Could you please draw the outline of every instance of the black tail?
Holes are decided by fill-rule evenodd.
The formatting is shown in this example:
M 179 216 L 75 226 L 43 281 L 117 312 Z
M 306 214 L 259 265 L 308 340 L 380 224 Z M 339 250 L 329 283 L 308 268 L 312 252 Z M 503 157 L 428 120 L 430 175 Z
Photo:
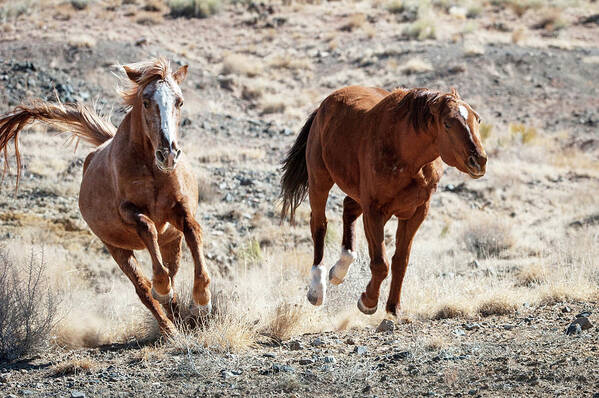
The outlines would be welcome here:
M 285 218 L 288 212 L 290 212 L 290 220 L 294 224 L 295 211 L 306 196 L 308 192 L 308 173 L 306 161 L 306 149 L 307 141 L 311 127 L 318 110 L 315 110 L 308 119 L 299 134 L 294 144 L 288 153 L 286 158 L 283 162 L 281 184 L 281 197 L 283 204 L 281 214 L 281 219 Z

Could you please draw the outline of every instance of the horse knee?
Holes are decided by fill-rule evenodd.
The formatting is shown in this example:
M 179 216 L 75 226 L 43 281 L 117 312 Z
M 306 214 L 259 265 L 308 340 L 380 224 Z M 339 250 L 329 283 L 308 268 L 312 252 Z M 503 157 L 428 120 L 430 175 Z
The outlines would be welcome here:
M 384 280 L 387 276 L 389 271 L 389 267 L 387 263 L 383 260 L 379 260 L 375 261 L 371 261 L 370 266 L 371 272 L 373 277 L 380 280 Z

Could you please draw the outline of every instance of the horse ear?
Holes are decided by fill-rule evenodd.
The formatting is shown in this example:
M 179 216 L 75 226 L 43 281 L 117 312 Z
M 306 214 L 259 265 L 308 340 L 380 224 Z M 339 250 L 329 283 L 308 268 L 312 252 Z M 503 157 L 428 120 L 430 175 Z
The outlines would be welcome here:
M 451 89 L 451 94 L 458 99 L 462 99 L 461 98 L 457 90 L 453 87 Z
M 180 67 L 173 75 L 174 80 L 178 83 L 176 84 L 181 84 L 184 80 L 187 74 L 188 69 L 188 65 L 183 65 L 185 66 Z
M 132 67 L 125 65 L 123 67 L 129 79 L 137 83 L 141 77 L 142 76 L 142 72 L 141 71 L 137 69 L 133 69 Z

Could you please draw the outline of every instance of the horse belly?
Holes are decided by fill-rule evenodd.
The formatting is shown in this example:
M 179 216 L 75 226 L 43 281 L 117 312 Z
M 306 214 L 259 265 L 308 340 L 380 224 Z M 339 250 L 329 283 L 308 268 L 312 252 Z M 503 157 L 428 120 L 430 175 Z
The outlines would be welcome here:
M 134 227 L 127 225 L 122 221 L 118 209 L 119 205 L 109 172 L 103 165 L 101 161 L 102 156 L 94 156 L 87 166 L 82 180 L 79 198 L 79 206 L 82 216 L 94 234 L 105 243 L 113 246 L 131 250 L 139 250 L 145 247 Z

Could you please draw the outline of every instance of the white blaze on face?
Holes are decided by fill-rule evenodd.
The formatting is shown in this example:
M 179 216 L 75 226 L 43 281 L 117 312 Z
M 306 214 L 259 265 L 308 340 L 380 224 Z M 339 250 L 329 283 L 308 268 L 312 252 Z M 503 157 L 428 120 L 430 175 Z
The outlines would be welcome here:
M 460 114 L 463 118 L 465 122 L 465 124 L 464 124 L 472 140 L 472 134 L 469 125 L 468 126 L 469 113 L 468 109 L 463 105 L 459 105 L 458 108 Z
M 170 86 L 167 82 L 160 82 L 157 86 L 153 96 L 153 98 L 159 108 L 160 114 L 160 122 L 161 130 L 170 145 L 173 143 L 173 134 L 176 128 L 176 121 L 174 111 L 176 96 Z

